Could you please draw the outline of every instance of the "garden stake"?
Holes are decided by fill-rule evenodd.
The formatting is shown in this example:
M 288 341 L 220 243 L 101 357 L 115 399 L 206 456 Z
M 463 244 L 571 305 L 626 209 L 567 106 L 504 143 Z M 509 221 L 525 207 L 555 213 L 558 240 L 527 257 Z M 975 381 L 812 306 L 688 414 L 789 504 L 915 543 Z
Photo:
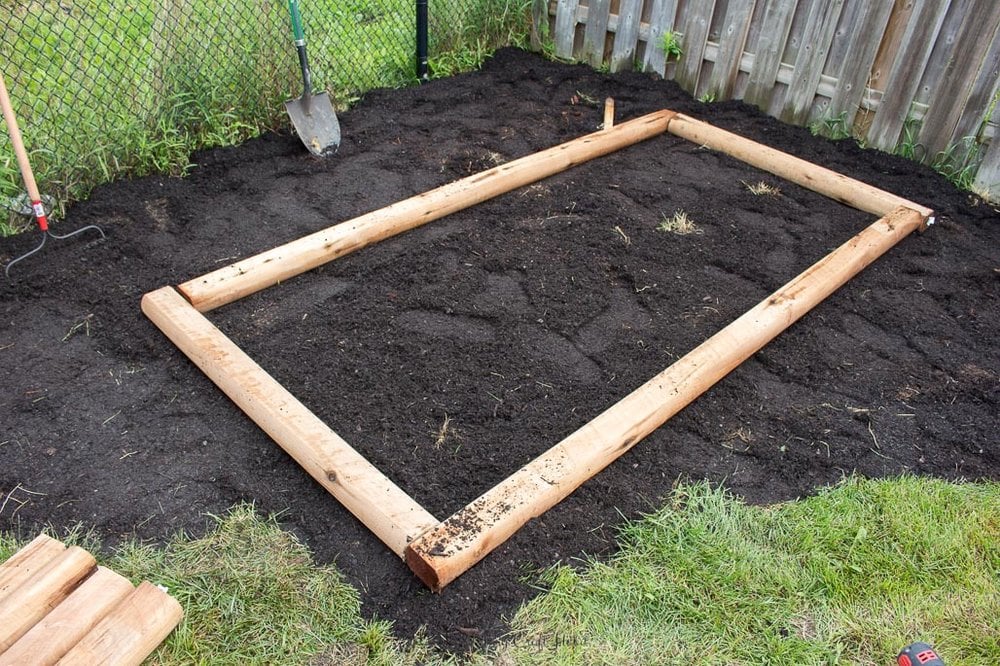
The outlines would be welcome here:
M 19 166 L 23 181 L 27 190 L 33 213 L 42 235 L 41 241 L 37 247 L 9 262 L 5 268 L 5 275 L 9 280 L 11 267 L 30 256 L 35 254 L 43 248 L 49 236 L 58 240 L 69 238 L 89 230 L 94 230 L 99 233 L 102 239 L 106 237 L 103 231 L 95 225 L 88 225 L 70 233 L 62 235 L 55 234 L 49 229 L 47 216 L 33 173 L 17 122 L 2 72 L 0 72 L 0 104 Z

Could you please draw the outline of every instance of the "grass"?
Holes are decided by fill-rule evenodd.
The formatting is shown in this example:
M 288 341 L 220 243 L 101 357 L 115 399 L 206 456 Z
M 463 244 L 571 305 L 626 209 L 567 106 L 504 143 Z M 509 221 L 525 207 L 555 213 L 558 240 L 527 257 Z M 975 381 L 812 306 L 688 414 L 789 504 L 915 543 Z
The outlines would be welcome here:
M 901 646 L 918 639 L 934 644 L 950 666 L 995 663 L 1000 659 L 1000 484 L 954 484 L 932 479 L 908 477 L 875 481 L 852 478 L 811 498 L 770 507 L 752 507 L 705 483 L 680 484 L 662 510 L 623 527 L 619 552 L 609 561 L 556 567 L 540 574 L 541 595 L 524 605 L 514 619 L 514 639 L 468 657 L 472 664 L 890 664 Z M 137 582 L 142 579 L 166 585 L 186 610 L 185 618 L 150 661 L 159 664 L 441 664 L 455 661 L 431 650 L 423 637 L 407 643 L 394 640 L 386 623 L 361 619 L 358 594 L 334 567 L 315 564 L 306 548 L 272 518 L 261 518 L 250 505 L 240 505 L 215 521 L 214 528 L 202 538 L 175 537 L 161 548 L 130 542 L 100 561 Z M 0 562 L 20 546 L 12 535 L 0 533 Z M 92 537 L 77 530 L 62 539 L 100 551 Z
M 840 140 L 852 137 L 851 127 L 847 125 L 847 113 L 845 112 L 836 117 L 829 117 L 820 119 L 813 122 L 809 125 L 810 132 L 815 136 L 822 136 L 834 140 Z
M 71 3 L 20 3 L 0 18 L 0 58 L 41 189 L 57 198 L 57 218 L 68 202 L 84 198 L 95 185 L 124 176 L 157 172 L 178 175 L 190 170 L 189 155 L 196 148 L 236 144 L 267 129 L 290 127 L 281 101 L 301 94 L 301 83 L 284 2 L 248 3 L 238 0 L 177 0 L 167 4 L 151 0 L 81 0 Z M 415 83 L 415 4 L 401 0 L 314 0 L 302 5 L 315 89 L 329 89 L 341 106 L 355 99 L 360 91 Z M 478 67 L 498 45 L 525 43 L 531 20 L 524 0 L 443 0 L 431 6 L 433 73 L 443 76 Z M 0 134 L 0 206 L 23 188 L 5 131 Z M 25 225 L 25 220 L 0 213 L 0 233 L 9 233 Z
M 891 664 L 899 648 L 919 638 L 935 645 L 949 665 L 997 663 L 1000 649 L 1000 487 L 911 478 L 873 482 L 853 478 L 812 498 L 773 507 L 751 507 L 706 484 L 682 485 L 665 508 L 623 530 L 621 551 L 608 563 L 589 562 L 584 568 L 560 566 L 545 573 L 545 593 L 525 606 L 514 621 L 521 638 L 509 648 L 517 663 L 560 664 Z
M 749 183 L 741 181 L 742 183 L 748 190 L 750 192 L 756 196 L 769 196 L 776 197 L 781 195 L 781 191 L 779 187 L 771 185 L 764 181 L 759 181 L 755 183 Z
M 701 229 L 696 224 L 694 220 L 690 218 L 684 210 L 677 210 L 671 217 L 664 214 L 662 220 L 657 227 L 658 231 L 684 235 L 701 233 Z
M 333 566 L 316 566 L 307 550 L 293 535 L 280 529 L 275 518 L 260 518 L 251 505 L 239 505 L 215 521 L 214 529 L 198 540 L 178 535 L 161 548 L 131 541 L 100 562 L 136 582 L 146 579 L 166 587 L 186 611 L 183 621 L 150 659 L 155 664 L 272 664 L 415 663 L 426 656 L 427 646 L 420 640 L 406 646 L 392 638 L 387 623 L 361 619 L 359 594 Z M 97 554 L 100 545 L 89 535 L 78 530 L 60 536 L 64 542 L 77 543 Z M 0 535 L 0 562 L 13 553 L 18 544 L 10 535 Z

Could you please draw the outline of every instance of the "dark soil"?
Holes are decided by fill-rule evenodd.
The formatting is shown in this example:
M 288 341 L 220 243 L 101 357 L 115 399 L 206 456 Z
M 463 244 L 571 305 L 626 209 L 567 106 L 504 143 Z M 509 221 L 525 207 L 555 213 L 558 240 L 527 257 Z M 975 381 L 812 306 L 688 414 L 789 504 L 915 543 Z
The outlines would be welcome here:
M 1000 229 L 997 212 L 920 165 L 782 124 L 738 103 L 700 105 L 672 84 L 635 74 L 609 76 L 506 49 L 480 71 L 410 89 L 372 92 L 341 118 L 345 137 L 338 155 L 324 161 L 311 158 L 293 135 L 266 135 L 240 146 L 197 153 L 187 178 L 152 177 L 106 185 L 72 209 L 58 231 L 96 222 L 109 233 L 104 244 L 63 241 L 15 267 L 16 283 L 0 285 L 0 419 L 0 527 L 30 535 L 44 525 L 92 525 L 108 544 L 130 535 L 160 540 L 180 530 L 201 534 L 213 515 L 242 500 L 280 516 L 324 562 L 334 562 L 361 591 L 366 614 L 393 620 L 399 636 L 410 636 L 423 624 L 434 641 L 454 651 L 501 637 L 514 610 L 533 593 L 531 572 L 554 563 L 613 553 L 616 525 L 657 506 L 678 479 L 709 479 L 758 504 L 795 499 L 852 473 L 873 477 L 912 473 L 954 479 L 999 479 Z M 406 567 L 216 389 L 139 311 L 141 295 L 442 184 L 598 129 L 603 97 L 614 96 L 621 120 L 666 107 L 685 112 L 938 209 L 939 224 L 908 238 L 668 423 L 554 509 L 532 523 L 439 595 L 429 594 Z M 377 245 L 213 313 L 211 319 L 317 414 L 436 516 L 444 518 L 632 390 L 871 222 L 874 218 L 677 138 L 661 136 Z M 656 230 L 660 221 L 682 208 L 698 224 L 699 233 L 683 236 Z M 31 234 L 0 240 L 0 261 L 23 253 L 38 240 Z M 754 196 L 745 185 L 763 181 L 780 187 L 780 196 Z

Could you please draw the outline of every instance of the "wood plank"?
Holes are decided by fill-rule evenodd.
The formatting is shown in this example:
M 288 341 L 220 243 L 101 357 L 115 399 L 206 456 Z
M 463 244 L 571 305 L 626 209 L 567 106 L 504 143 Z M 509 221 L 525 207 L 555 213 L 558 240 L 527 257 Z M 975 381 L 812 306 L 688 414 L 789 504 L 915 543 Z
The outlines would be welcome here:
M 941 84 L 933 96 L 919 134 L 918 141 L 924 145 L 929 155 L 933 156 L 948 149 L 952 141 L 964 108 L 969 102 L 979 73 L 997 34 L 1000 23 L 1000 3 L 995 0 L 980 0 L 975 2 L 964 23 L 957 42 L 960 46 L 946 66 Z
M 785 179 L 838 201 L 873 214 L 883 216 L 900 207 L 906 207 L 918 211 L 925 217 L 933 217 L 934 213 L 932 209 L 804 160 L 697 120 L 679 113 L 671 122 L 668 131 L 693 143 L 726 153 L 748 164 L 768 171 Z
M 54 664 L 123 599 L 135 589 L 130 581 L 107 568 L 98 567 L 96 571 L 7 650 L 0 654 L 0 666 L 19 666 L 25 664 L 45 665 Z
M 887 25 L 874 62 L 872 66 L 871 87 L 878 90 L 885 90 L 884 85 L 897 56 L 916 4 L 915 0 L 894 0 Z
M 57 555 L 45 566 L 16 588 L 0 602 L 0 654 L 5 651 L 74 590 L 84 578 L 94 571 L 96 563 L 92 555 L 79 547 L 72 546 Z
M 797 0 L 769 0 L 764 14 L 762 27 L 755 54 L 754 63 L 749 75 L 747 88 L 743 100 L 765 111 L 770 105 L 794 15 L 797 7 Z
M 542 51 L 547 40 L 551 39 L 551 26 L 549 20 L 548 0 L 532 0 L 532 26 L 530 39 L 532 50 L 536 52 Z
M 558 0 L 557 5 L 554 36 L 555 52 L 556 57 L 571 60 L 573 55 L 577 18 L 578 0 Z
M 683 35 L 682 43 L 683 53 L 679 61 L 675 75 L 675 79 L 680 86 L 692 95 L 696 94 L 697 87 L 702 69 L 704 53 L 715 5 L 715 0 L 706 0 L 688 6 L 682 29 Z
M 627 71 L 634 69 L 639 29 L 643 0 L 621 0 L 618 27 L 615 34 L 611 57 L 609 63 L 611 72 Z
M 989 120 L 985 115 L 995 111 L 998 105 L 993 104 L 1000 86 L 1000 29 L 998 29 L 990 43 L 977 76 L 972 85 L 969 96 L 960 111 L 960 116 L 948 144 L 960 146 L 960 153 L 954 157 L 963 161 L 976 157 L 969 154 L 970 149 L 980 150 L 978 142 L 984 141 L 983 133 Z
M 921 79 L 919 87 L 914 99 L 918 101 L 929 102 L 933 101 L 933 96 L 939 87 L 947 69 L 948 64 L 953 58 L 956 50 L 960 48 L 958 41 L 967 17 L 974 7 L 976 0 L 951 0 L 944 12 L 944 18 L 935 40 L 929 44 L 930 56 Z
M 182 284 L 179 289 L 199 311 L 205 312 L 275 284 L 366 246 L 565 170 L 594 158 L 613 152 L 665 132 L 673 112 L 664 110 L 618 124 L 611 130 L 596 132 L 451 183 L 312 234 L 233 264 Z
M 990 201 L 1000 202 L 1000 141 L 995 135 L 992 142 L 988 145 L 982 162 L 976 174 L 975 189 Z M 994 110 L 992 122 L 1000 122 L 1000 104 Z
M 731 99 L 735 84 L 750 25 L 750 20 L 756 5 L 756 0 L 731 0 L 724 21 L 719 40 L 719 51 L 714 64 L 709 91 L 719 101 Z
M 795 77 L 788 90 L 780 117 L 782 121 L 800 125 L 806 123 L 820 80 L 837 24 L 844 4 L 844 0 L 831 0 L 827 2 L 818 2 L 813 4 L 806 24 L 801 46 L 795 61 Z
M 593 68 L 603 65 L 611 6 L 611 0 L 591 0 L 588 9 L 581 61 L 588 62 Z
M 839 118 L 843 115 L 846 127 L 853 127 L 867 85 L 872 76 L 872 69 L 877 52 L 885 32 L 893 5 L 892 0 L 883 0 L 873 3 L 854 3 L 853 21 L 845 22 L 850 35 L 844 40 L 845 44 L 843 52 L 831 53 L 831 60 L 842 63 L 837 76 L 837 88 L 828 108 L 828 117 Z
M 142 310 L 178 348 L 182 351 L 263 430 L 391 549 L 400 556 L 409 541 L 438 521 L 304 406 L 171 287 L 165 287 L 143 296 Z
M 4 598 L 45 566 L 66 549 L 62 543 L 44 534 L 42 533 L 15 553 L 0 566 L 0 604 Z
M 654 72 L 662 76 L 665 75 L 666 63 L 666 55 L 662 48 L 662 41 L 663 35 L 673 32 L 677 8 L 677 0 L 654 0 L 650 16 L 649 31 L 647 42 L 643 58 L 643 71 Z
M 183 617 L 183 611 L 179 603 L 162 590 L 148 582 L 143 582 L 117 605 L 57 663 L 63 666 L 91 666 L 95 664 L 112 664 L 124 666 L 138 666 L 169 634 Z
M 902 45 L 886 79 L 884 92 L 867 136 L 868 143 L 874 147 L 890 152 L 894 151 L 931 52 L 927 45 L 935 43 L 947 10 L 948 0 L 927 0 L 914 11 L 902 41 Z
M 672 417 L 884 253 L 924 223 L 918 212 L 900 208 L 872 224 L 655 377 L 411 544 L 405 557 L 409 567 L 433 590 L 438 591 L 474 565 L 534 517 L 541 515 Z
M 977 193 L 993 203 L 1000 203 L 1000 142 L 994 141 L 987 147 L 985 156 L 977 172 L 974 186 Z

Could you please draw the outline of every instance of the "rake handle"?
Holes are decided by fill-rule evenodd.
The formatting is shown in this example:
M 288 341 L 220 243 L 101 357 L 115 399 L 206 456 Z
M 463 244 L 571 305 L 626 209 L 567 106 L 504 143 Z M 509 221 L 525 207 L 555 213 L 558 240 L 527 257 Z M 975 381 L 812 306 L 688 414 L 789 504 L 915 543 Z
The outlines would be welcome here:
M 40 229 L 44 232 L 48 232 L 48 223 L 37 185 L 24 144 L 2 72 L 0 72 L 0 104 L 24 183 L 28 193 L 36 220 Z

